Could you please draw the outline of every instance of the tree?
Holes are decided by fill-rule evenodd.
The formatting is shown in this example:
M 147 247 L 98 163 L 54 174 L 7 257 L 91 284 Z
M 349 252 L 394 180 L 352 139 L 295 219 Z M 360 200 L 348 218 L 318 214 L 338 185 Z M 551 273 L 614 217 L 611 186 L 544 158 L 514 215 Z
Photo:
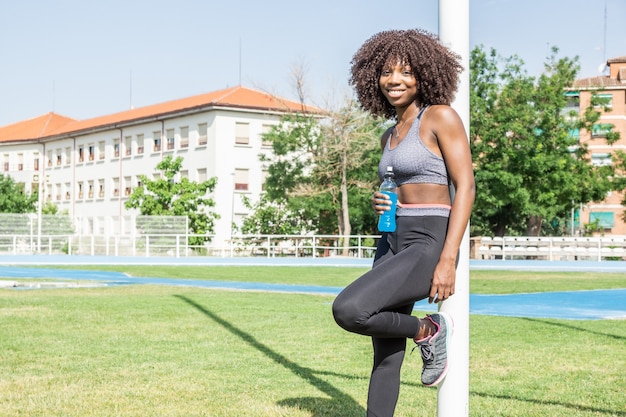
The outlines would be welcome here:
M 612 167 L 591 165 L 588 147 L 571 133 L 577 129 L 590 128 L 600 115 L 592 106 L 582 115 L 565 113 L 566 103 L 565 88 L 573 84 L 578 68 L 577 59 L 557 58 L 558 48 L 553 48 L 545 66 L 544 73 L 537 79 L 526 74 L 521 60 L 515 56 L 502 60 L 493 49 L 488 54 L 477 46 L 471 53 L 470 139 L 475 167 L 477 196 L 471 223 L 473 234 L 492 234 L 500 236 L 507 234 L 540 235 L 544 219 L 555 224 L 569 218 L 573 202 L 584 203 L 600 199 L 615 186 L 612 182 Z
M 162 177 L 153 180 L 144 175 L 139 176 L 142 186 L 134 189 L 125 205 L 128 209 L 137 208 L 142 215 L 161 216 L 187 216 L 189 220 L 189 233 L 199 235 L 212 234 L 214 227 L 214 221 L 218 218 L 218 214 L 205 210 L 215 206 L 215 202 L 207 195 L 214 190 L 217 179 L 213 178 L 200 183 L 190 181 L 186 178 L 174 181 L 182 166 L 183 157 L 174 158 L 168 155 L 156 165 L 156 169 L 162 172 Z M 210 239 L 206 237 L 191 237 L 188 242 L 193 245 L 198 245 Z
M 36 203 L 38 199 L 38 193 L 26 194 L 22 184 L 17 184 L 12 177 L 0 174 L 0 212 L 5 213 L 23 213 L 34 212 L 36 208 Z
M 613 154 L 612 161 L 615 167 L 616 175 L 615 180 L 618 185 L 618 189 L 623 191 L 626 190 L 626 152 L 617 150 Z M 626 206 L 626 192 L 621 202 L 622 206 Z M 626 222 L 626 209 L 622 214 L 622 220 Z
M 379 139 L 383 129 L 381 121 L 362 111 L 351 100 L 346 106 L 335 112 L 330 112 L 326 120 L 319 122 L 312 116 L 302 115 L 288 115 L 275 127 L 265 135 L 265 139 L 271 141 L 273 149 L 272 156 L 260 158 L 267 163 L 266 196 L 257 209 L 264 208 L 263 214 L 274 213 L 270 205 L 281 209 L 282 221 L 323 234 L 340 234 L 347 237 L 355 231 L 359 233 L 371 233 L 375 224 L 375 215 L 371 207 L 370 197 L 377 183 L 375 155 L 379 155 Z M 349 240 L 344 238 L 344 252 L 349 247 Z
M 353 220 L 362 216 L 352 216 L 350 207 L 365 206 L 368 213 L 373 214 L 371 207 L 371 195 L 378 183 L 377 172 L 377 162 L 372 156 L 380 153 L 380 137 L 382 133 L 382 124 L 380 120 L 361 110 L 354 101 L 350 101 L 347 105 L 330 115 L 328 122 L 322 129 L 323 141 L 322 151 L 317 156 L 312 174 L 316 180 L 305 191 L 316 193 L 329 193 L 334 207 L 338 207 L 337 214 L 337 221 L 339 233 L 344 236 L 344 252 L 347 252 L 348 238 L 353 232 Z M 376 221 L 372 221 L 370 225 L 375 225 Z M 363 230 L 363 224 L 358 228 Z M 361 209 L 359 214 L 364 214 Z
M 289 208 L 285 200 L 273 201 L 269 200 L 267 194 L 263 194 L 257 203 L 253 204 L 249 198 L 243 196 L 243 204 L 252 214 L 245 218 L 241 227 L 241 233 L 248 234 L 282 235 L 299 234 L 312 229 L 312 225 L 307 221 L 303 213 L 299 213 Z

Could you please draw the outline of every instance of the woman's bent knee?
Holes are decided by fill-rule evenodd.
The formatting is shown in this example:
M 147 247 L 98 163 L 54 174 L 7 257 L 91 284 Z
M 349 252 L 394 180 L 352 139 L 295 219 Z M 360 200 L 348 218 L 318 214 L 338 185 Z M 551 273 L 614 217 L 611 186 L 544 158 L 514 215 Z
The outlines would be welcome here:
M 333 316 L 337 324 L 344 329 L 351 332 L 360 333 L 359 330 L 363 328 L 363 324 L 366 319 L 366 313 L 355 304 L 348 299 L 345 299 L 339 296 L 334 300 L 332 307 Z

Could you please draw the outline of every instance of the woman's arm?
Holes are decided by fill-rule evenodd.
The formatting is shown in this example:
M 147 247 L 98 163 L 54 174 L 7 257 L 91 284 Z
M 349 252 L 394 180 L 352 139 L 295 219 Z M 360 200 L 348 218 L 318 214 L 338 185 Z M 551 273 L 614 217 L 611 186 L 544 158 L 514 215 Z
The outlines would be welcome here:
M 428 113 L 429 125 L 436 138 L 447 168 L 452 183 L 455 189 L 455 194 L 450 215 L 448 229 L 442 252 L 434 274 L 429 297 L 429 302 L 437 302 L 442 301 L 454 294 L 454 289 L 456 273 L 456 261 L 459 248 L 470 217 L 475 195 L 475 186 L 472 161 L 469 145 L 465 129 L 461 120 L 456 111 L 449 106 L 440 105 L 432 107 Z

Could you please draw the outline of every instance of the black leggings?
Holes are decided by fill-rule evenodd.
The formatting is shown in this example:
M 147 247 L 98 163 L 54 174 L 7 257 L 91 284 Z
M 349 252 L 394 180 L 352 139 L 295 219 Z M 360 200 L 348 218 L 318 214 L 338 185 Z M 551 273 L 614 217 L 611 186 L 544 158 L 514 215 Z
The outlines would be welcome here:
M 368 417 L 380 417 L 393 416 L 399 393 L 400 381 L 400 371 L 406 348 L 407 338 L 414 338 L 418 332 L 419 320 L 411 314 L 415 302 L 429 296 L 432 277 L 442 249 L 447 230 L 448 218 L 439 216 L 405 216 L 397 218 L 397 230 L 393 233 L 385 233 L 379 241 L 372 269 L 350 284 L 338 295 L 333 304 L 334 317 L 339 326 L 351 332 L 371 336 L 374 350 L 374 362 L 370 381 L 368 399 Z

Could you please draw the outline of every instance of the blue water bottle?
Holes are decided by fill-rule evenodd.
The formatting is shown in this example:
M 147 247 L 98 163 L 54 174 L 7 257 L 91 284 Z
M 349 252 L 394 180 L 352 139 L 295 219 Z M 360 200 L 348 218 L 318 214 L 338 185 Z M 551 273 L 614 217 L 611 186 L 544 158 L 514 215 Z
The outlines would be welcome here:
M 397 186 L 393 178 L 394 177 L 393 168 L 392 166 L 388 166 L 382 182 L 379 189 L 381 193 L 388 195 L 392 203 L 389 209 L 379 216 L 378 229 L 381 232 L 395 232 L 396 228 L 396 218 L 397 196 L 396 190 Z

